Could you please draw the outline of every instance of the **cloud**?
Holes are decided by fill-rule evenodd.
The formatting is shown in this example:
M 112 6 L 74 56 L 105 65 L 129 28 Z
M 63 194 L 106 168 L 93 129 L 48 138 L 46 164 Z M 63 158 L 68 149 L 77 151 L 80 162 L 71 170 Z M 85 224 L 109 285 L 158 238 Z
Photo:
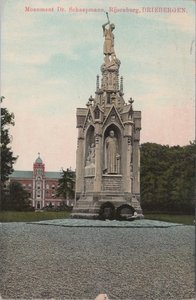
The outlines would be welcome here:
M 102 24 L 106 19 L 105 14 L 68 14 L 24 13 L 24 6 L 28 2 L 20 0 L 13 5 L 13 1 L 7 1 L 2 22 L 2 92 L 6 98 L 5 105 L 16 114 L 16 125 L 12 130 L 14 151 L 19 157 L 16 169 L 30 169 L 39 151 L 46 164 L 47 170 L 57 170 L 63 167 L 75 166 L 75 155 L 77 136 L 75 113 L 77 107 L 84 107 L 90 95 L 94 93 L 97 73 L 100 73 L 100 67 L 103 62 L 102 48 L 103 44 Z M 124 87 L 126 100 L 131 96 L 135 99 L 134 108 L 142 111 L 142 142 L 149 141 L 172 144 L 185 144 L 192 139 L 194 126 L 193 103 L 194 85 L 193 81 L 194 69 L 194 59 L 190 52 L 190 48 L 192 44 L 192 24 L 193 18 L 191 12 L 187 16 L 165 15 L 156 14 L 146 15 L 113 14 L 109 16 L 116 25 L 115 34 L 115 46 L 116 52 L 122 63 L 119 74 L 124 76 Z M 106 7 L 111 5 L 111 1 L 75 1 L 73 6 L 73 1 L 31 0 L 27 4 L 36 7 L 56 5 L 86 7 Z M 112 5 L 136 7 L 144 5 L 147 1 L 114 1 Z M 157 5 L 157 1 L 149 1 L 149 5 Z

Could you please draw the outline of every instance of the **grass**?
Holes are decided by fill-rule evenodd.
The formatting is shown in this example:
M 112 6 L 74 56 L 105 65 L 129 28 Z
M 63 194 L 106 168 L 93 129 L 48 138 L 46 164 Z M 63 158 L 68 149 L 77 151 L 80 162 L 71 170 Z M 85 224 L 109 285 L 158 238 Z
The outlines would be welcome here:
M 26 212 L 8 211 L 1 211 L 0 214 L 0 222 L 28 222 L 46 220 L 59 219 L 68 218 L 70 214 L 70 212 L 63 211 L 57 212 L 38 211 L 36 212 Z
M 181 215 L 163 214 L 155 214 L 144 213 L 145 219 L 156 220 L 169 222 L 174 223 L 178 223 L 186 225 L 194 225 L 195 216 L 193 215 Z
M 70 216 L 70 212 L 63 211 L 57 212 L 38 211 L 36 212 L 25 212 L 7 211 L 3 211 L 5 212 L 0 212 L 0 222 L 29 222 L 45 220 L 60 219 L 68 218 Z M 144 213 L 145 219 L 164 221 L 168 222 L 184 224 L 185 225 L 194 225 L 194 222 L 195 216 L 191 215 L 178 215 L 154 213 Z

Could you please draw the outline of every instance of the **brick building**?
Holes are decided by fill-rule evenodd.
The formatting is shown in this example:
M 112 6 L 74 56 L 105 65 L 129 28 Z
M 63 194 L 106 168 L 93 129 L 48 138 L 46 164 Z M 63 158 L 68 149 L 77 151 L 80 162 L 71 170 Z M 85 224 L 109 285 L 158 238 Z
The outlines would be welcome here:
M 64 199 L 56 196 L 56 190 L 58 186 L 58 181 L 61 177 L 61 172 L 51 172 L 45 171 L 45 165 L 40 157 L 40 153 L 33 165 L 33 171 L 14 171 L 10 176 L 10 182 L 16 181 L 20 183 L 24 189 L 28 191 L 32 205 L 36 209 L 41 209 L 50 205 L 51 203 L 54 207 L 58 207 Z M 67 200 L 67 205 L 70 205 Z

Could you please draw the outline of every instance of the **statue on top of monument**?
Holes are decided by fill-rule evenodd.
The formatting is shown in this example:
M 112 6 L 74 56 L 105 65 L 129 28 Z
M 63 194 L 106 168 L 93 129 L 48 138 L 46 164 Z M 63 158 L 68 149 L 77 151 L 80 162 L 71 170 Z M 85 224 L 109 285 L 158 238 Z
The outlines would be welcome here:
M 105 38 L 103 49 L 103 52 L 105 56 L 105 60 L 106 64 L 109 63 L 110 63 L 110 57 L 111 55 L 111 60 L 114 61 L 116 57 L 114 49 L 114 37 L 113 30 L 115 29 L 115 25 L 114 24 L 110 24 L 110 20 L 109 19 L 108 14 L 106 11 L 107 19 L 108 19 L 107 23 L 106 23 L 102 25 L 103 31 L 103 35 Z M 109 26 L 107 29 L 106 26 L 109 25 Z

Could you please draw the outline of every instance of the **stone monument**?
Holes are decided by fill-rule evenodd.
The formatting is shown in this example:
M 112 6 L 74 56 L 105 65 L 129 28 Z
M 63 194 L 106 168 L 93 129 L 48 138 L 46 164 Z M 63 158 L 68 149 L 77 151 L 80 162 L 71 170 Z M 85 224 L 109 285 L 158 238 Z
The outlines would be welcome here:
M 133 101 L 131 97 L 127 104 L 124 99 L 123 86 L 123 78 L 121 77 L 119 83 L 119 75 L 120 61 L 116 56 L 114 48 L 114 36 L 113 31 L 115 28 L 114 24 L 111 25 L 107 14 L 108 22 L 103 25 L 104 47 L 103 45 L 104 62 L 101 67 L 102 78 L 101 83 L 97 74 L 95 97 L 90 96 L 85 108 L 77 108 L 77 118 L 78 138 L 76 164 L 76 197 L 75 204 L 72 215 L 73 217 L 106 218 L 112 219 L 121 216 L 138 216 L 142 217 L 142 212 L 140 204 L 140 146 L 141 112 L 133 110 Z

